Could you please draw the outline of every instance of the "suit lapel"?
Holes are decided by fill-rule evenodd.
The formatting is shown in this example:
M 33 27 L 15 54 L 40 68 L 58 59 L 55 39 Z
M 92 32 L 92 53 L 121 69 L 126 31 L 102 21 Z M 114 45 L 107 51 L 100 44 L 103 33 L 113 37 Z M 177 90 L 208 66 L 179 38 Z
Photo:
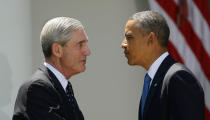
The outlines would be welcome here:
M 144 118 L 147 114 L 147 110 L 148 111 L 151 104 L 154 99 L 160 99 L 158 98 L 152 98 L 156 95 L 154 94 L 158 94 L 162 87 L 162 82 L 166 73 L 170 67 L 170 66 L 174 64 L 175 62 L 171 56 L 169 55 L 168 55 L 161 64 L 156 73 L 153 80 L 151 85 L 150 88 L 147 98 L 144 109 Z
M 50 82 L 51 82 L 53 86 L 62 96 L 62 97 L 66 96 L 65 92 L 62 86 L 55 75 L 46 67 L 43 65 L 41 65 L 39 69 L 44 72 L 44 74 L 48 77 Z
M 61 84 L 58 80 L 56 76 L 46 67 L 43 65 L 41 65 L 39 69 L 44 72 L 44 74 L 48 77 L 50 82 L 51 82 L 53 86 L 56 90 L 57 91 L 59 96 L 60 96 L 59 98 L 61 102 L 62 105 L 61 105 L 64 109 L 65 115 L 67 116 L 71 116 L 70 113 L 71 113 L 70 111 L 72 110 L 72 106 L 71 105 L 68 101 L 67 95 L 66 94 Z

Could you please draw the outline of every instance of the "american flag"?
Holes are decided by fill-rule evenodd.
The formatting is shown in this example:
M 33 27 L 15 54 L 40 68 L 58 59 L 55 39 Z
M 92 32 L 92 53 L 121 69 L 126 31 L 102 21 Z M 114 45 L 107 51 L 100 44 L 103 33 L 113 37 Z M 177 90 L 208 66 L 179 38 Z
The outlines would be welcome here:
M 149 0 L 149 3 L 151 10 L 161 13 L 166 19 L 169 25 L 171 33 L 170 34 L 169 41 L 168 46 L 169 44 L 169 53 L 178 61 L 186 65 L 195 75 L 200 82 L 204 90 L 205 98 L 205 120 L 210 120 L 210 21 L 209 17 L 210 15 L 208 9 L 208 0 Z

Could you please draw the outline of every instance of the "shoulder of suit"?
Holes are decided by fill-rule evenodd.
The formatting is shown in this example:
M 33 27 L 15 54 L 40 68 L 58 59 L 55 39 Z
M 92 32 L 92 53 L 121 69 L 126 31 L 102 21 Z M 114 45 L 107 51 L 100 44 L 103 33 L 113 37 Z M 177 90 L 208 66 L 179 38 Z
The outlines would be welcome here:
M 24 82 L 21 86 L 22 89 L 27 89 L 31 86 L 35 86 L 44 87 L 53 88 L 53 86 L 50 80 L 49 80 L 50 78 L 42 71 L 39 70 L 35 72 L 30 79 Z
M 174 81 L 175 82 L 179 82 L 177 81 L 183 82 L 187 84 L 192 83 L 198 83 L 198 81 L 195 76 L 191 73 L 187 71 L 183 70 L 178 70 L 180 71 L 176 71 L 172 76 L 170 81 L 173 82 Z

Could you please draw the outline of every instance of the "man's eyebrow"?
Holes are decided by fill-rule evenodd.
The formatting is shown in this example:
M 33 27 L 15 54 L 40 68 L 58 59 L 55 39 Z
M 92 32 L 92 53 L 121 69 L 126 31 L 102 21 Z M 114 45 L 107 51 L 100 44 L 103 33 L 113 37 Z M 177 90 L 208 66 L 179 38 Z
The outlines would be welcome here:
M 78 43 L 88 42 L 88 40 L 84 40 L 86 39 L 78 41 Z
M 130 33 L 125 33 L 125 37 L 132 37 L 132 34 Z

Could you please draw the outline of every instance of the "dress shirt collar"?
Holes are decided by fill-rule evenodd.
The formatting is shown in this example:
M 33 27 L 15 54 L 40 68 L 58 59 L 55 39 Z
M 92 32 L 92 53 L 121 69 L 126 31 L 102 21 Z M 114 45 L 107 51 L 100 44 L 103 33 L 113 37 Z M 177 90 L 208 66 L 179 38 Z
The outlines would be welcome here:
M 164 53 L 157 59 L 155 61 L 150 67 L 148 71 L 147 72 L 151 79 L 150 86 L 152 82 L 157 71 L 159 67 L 163 61 L 169 54 L 170 53 L 166 52 Z
M 44 62 L 44 65 L 49 69 L 51 69 L 49 70 L 53 72 L 53 73 L 57 78 L 62 86 L 64 90 L 65 92 L 66 90 L 66 86 L 67 88 L 68 80 L 64 77 L 65 76 L 61 73 L 55 68 L 51 65 L 46 62 Z

